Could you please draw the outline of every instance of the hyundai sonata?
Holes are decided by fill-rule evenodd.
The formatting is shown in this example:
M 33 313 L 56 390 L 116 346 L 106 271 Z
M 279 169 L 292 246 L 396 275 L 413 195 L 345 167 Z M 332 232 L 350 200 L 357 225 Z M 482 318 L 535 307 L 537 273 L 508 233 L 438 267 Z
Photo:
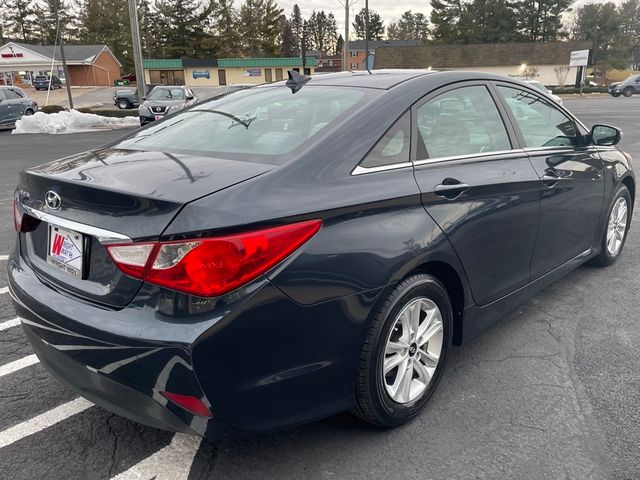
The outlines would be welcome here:
M 636 186 L 630 157 L 616 148 L 621 132 L 599 124 L 590 129 L 545 94 L 521 82 L 487 74 L 419 71 L 372 71 L 307 77 L 290 72 L 290 80 L 245 90 L 202 103 L 149 125 L 110 145 L 27 170 L 20 175 L 14 208 L 17 242 L 8 265 L 10 291 L 30 342 L 44 366 L 84 397 L 123 416 L 156 427 L 214 437 L 223 432 L 256 432 L 309 421 L 347 410 L 378 426 L 397 426 L 420 414 L 441 379 L 452 343 L 461 344 L 520 303 L 582 263 L 609 265 L 621 256 L 632 214 Z

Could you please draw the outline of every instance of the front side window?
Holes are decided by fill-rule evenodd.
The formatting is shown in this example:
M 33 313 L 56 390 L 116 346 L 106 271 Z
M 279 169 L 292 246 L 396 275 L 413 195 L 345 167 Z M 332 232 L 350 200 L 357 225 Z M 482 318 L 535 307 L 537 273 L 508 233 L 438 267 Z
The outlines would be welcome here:
M 451 157 L 509 150 L 511 145 L 507 131 L 496 106 L 486 86 L 470 86 L 456 89 L 442 94 L 425 103 L 417 109 L 417 121 L 419 134 L 417 150 L 417 159 Z
M 284 155 L 290 153 L 310 138 L 339 121 L 366 97 L 378 96 L 378 91 L 343 87 L 315 86 L 307 85 L 294 94 L 286 86 L 247 89 L 199 104 L 192 109 L 177 113 L 163 121 L 139 132 L 120 143 L 118 147 L 146 150 L 156 150 L 181 153 L 201 154 L 231 158 L 261 159 L 270 163 L 284 163 Z M 165 89 L 156 87 L 152 92 Z
M 544 101 L 540 97 L 516 88 L 502 86 L 498 86 L 498 90 L 504 98 L 508 107 L 511 111 L 523 135 L 526 147 L 531 148 L 571 146 L 578 145 L 579 141 L 579 136 L 576 126 L 573 121 L 555 107 Z
M 411 129 L 410 112 L 406 112 L 383 136 L 360 164 L 363 167 L 370 168 L 400 163 L 405 163 L 410 161 L 410 135 Z

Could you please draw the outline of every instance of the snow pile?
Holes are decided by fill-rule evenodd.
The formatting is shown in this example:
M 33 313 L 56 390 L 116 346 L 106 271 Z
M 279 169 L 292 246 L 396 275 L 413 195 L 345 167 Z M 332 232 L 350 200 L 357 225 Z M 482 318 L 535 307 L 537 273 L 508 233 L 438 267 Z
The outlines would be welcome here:
M 83 113 L 76 110 L 72 110 L 50 114 L 46 114 L 42 112 L 38 112 L 31 116 L 24 116 L 16 122 L 15 128 L 11 134 L 39 133 L 56 134 L 65 134 L 110 129 L 118 129 L 138 127 L 140 126 L 138 117 L 127 117 L 121 118 L 100 116 L 95 114 Z

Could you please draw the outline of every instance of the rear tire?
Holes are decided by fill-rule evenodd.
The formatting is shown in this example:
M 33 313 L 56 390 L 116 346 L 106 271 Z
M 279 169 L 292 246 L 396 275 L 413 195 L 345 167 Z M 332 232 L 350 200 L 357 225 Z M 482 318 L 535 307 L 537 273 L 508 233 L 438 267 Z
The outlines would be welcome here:
M 393 291 L 377 313 L 369 328 L 361 356 L 356 388 L 357 405 L 352 412 L 364 420 L 377 426 L 390 428 L 401 425 L 416 417 L 425 407 L 438 384 L 445 367 L 452 340 L 452 307 L 447 291 L 438 280 L 428 274 L 415 274 L 402 281 Z
M 34 114 L 34 111 L 30 109 L 28 109 L 26 110 L 24 115 L 26 116 L 30 116 Z
M 119 100 L 118 101 L 118 108 L 121 109 L 127 109 L 131 108 L 131 106 L 129 102 L 125 99 L 121 99 Z
M 633 95 L 634 91 L 633 87 L 628 87 L 624 89 L 623 94 L 626 97 L 630 97 Z
M 600 246 L 600 253 L 589 261 L 589 265 L 600 267 L 608 266 L 614 263 L 619 257 L 622 252 L 627 236 L 631 219 L 632 209 L 631 197 L 629 191 L 626 186 L 620 185 L 607 212 L 607 220 L 604 226 Z M 624 214 L 622 214 L 621 208 L 624 208 Z

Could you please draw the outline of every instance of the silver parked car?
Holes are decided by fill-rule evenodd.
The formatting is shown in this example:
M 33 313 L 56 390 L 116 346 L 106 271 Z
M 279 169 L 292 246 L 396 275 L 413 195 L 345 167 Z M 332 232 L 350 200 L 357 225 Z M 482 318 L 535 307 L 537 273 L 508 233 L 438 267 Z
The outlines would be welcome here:
M 156 120 L 162 119 L 167 115 L 174 113 L 192 105 L 198 101 L 192 90 L 184 86 L 169 86 L 161 85 L 155 87 L 149 94 L 139 108 L 140 125 L 145 125 Z
M 24 115 L 33 115 L 38 109 L 38 104 L 32 99 L 20 88 L 13 86 L 0 86 L 0 125 L 4 126 L 12 125 Z

